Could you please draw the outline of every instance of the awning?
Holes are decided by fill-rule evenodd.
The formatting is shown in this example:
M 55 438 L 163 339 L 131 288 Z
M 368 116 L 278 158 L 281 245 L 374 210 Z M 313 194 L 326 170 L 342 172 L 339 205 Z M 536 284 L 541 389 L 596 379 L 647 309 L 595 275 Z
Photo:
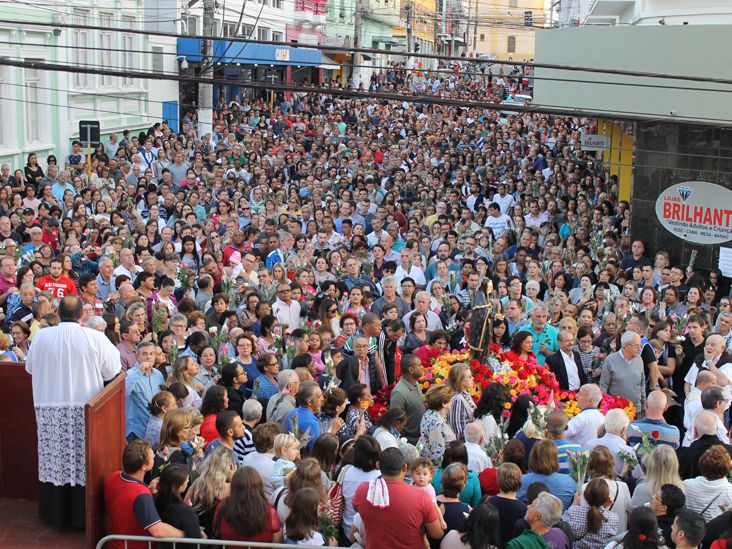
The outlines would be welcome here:
M 331 57 L 326 55 L 322 55 L 322 63 L 319 68 L 327 70 L 340 70 L 341 66 L 335 59 Z

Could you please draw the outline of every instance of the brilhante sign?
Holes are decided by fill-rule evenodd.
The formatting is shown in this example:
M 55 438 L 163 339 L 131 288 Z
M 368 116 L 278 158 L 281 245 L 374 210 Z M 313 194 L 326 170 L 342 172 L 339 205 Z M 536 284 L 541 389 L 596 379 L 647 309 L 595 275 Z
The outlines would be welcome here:
M 707 182 L 694 181 L 672 185 L 663 191 L 656 201 L 656 213 L 661 225 L 676 236 L 689 242 L 704 244 L 719 244 L 732 240 L 732 191 L 718 185 Z

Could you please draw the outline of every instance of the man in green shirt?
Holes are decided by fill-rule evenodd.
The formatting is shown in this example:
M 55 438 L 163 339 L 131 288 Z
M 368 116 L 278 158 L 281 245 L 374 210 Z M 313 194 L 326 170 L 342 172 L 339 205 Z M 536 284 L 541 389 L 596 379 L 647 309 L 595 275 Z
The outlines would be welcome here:
M 424 403 L 418 381 L 424 373 L 423 365 L 418 357 L 412 354 L 405 354 L 401 360 L 402 377 L 393 388 L 390 400 L 389 408 L 402 407 L 407 415 L 407 423 L 402 433 L 412 445 L 416 443 L 420 435 L 420 423 L 425 411 Z

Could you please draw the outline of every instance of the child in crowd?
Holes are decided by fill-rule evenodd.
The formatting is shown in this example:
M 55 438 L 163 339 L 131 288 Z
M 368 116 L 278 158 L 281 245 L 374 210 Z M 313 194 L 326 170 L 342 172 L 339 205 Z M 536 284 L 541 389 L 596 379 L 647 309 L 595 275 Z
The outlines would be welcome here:
M 447 526 L 438 505 L 435 489 L 432 485 L 432 481 L 434 474 L 434 467 L 430 459 L 423 457 L 419 457 L 413 461 L 410 469 L 410 473 L 413 485 L 423 491 L 428 495 L 435 506 L 439 515 L 442 528 L 445 529 Z M 426 547 L 429 547 L 429 543 L 425 537 Z
M 289 433 L 281 433 L 276 436 L 274 440 L 274 454 L 277 459 L 271 473 L 269 478 L 274 490 L 284 485 L 286 478 L 296 467 L 295 460 L 300 458 L 300 443 L 296 437 Z
M 314 364 L 318 375 L 322 374 L 325 370 L 325 366 L 322 355 L 322 343 L 321 334 L 316 331 L 309 333 L 308 342 L 309 348 L 308 353 L 312 358 Z
M 145 434 L 143 438 L 151 443 L 153 451 L 156 451 L 160 437 L 160 433 L 164 417 L 166 412 L 177 407 L 175 397 L 168 391 L 161 391 L 154 395 L 149 404 L 149 409 L 152 415 L 148 421 Z

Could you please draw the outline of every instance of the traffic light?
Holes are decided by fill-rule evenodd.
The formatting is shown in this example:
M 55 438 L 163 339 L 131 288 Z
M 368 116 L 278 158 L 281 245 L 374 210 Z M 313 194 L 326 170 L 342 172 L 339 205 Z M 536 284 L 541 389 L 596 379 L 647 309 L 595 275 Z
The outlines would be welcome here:
M 415 52 L 419 52 L 421 49 L 421 44 L 419 42 L 415 42 L 414 49 Z
M 534 26 L 533 25 L 533 14 L 531 10 L 526 10 L 528 11 L 524 11 L 524 25 L 528 27 Z

